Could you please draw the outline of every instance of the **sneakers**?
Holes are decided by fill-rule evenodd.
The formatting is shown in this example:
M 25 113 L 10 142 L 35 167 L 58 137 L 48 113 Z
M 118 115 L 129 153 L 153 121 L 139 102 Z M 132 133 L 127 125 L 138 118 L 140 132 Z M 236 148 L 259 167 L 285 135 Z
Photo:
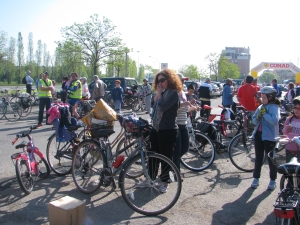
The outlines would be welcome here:
M 276 181 L 274 180 L 270 180 L 270 182 L 268 186 L 268 190 L 274 190 L 276 187 Z
M 161 182 L 163 183 L 159 186 L 158 190 L 162 193 L 166 193 L 169 186 L 170 185 L 166 182 Z
M 258 178 L 254 178 L 252 184 L 251 183 L 251 188 L 256 189 L 259 185 L 259 179 Z
M 36 129 L 37 128 L 42 126 L 41 122 L 40 124 L 36 125 Z
M 142 181 L 138 183 L 137 182 L 137 187 L 141 188 L 145 188 L 150 186 L 150 184 L 149 180 L 146 179 Z

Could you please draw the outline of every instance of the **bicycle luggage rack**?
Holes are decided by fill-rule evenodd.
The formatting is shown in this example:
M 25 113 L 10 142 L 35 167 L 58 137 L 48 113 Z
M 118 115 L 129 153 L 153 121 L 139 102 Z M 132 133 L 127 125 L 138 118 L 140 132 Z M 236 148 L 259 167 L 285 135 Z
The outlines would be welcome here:
M 288 189 L 283 189 L 277 198 L 274 204 L 274 207 L 277 208 L 291 208 L 296 207 L 296 206 L 298 203 L 300 195 L 297 191 Z M 291 197 L 290 192 L 292 191 L 294 192 L 292 196 Z

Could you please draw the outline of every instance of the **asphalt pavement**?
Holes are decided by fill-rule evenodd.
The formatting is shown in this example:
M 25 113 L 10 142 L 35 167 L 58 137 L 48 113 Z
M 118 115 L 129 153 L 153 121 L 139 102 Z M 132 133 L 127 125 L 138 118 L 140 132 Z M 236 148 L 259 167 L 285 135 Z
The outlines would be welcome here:
M 84 194 L 77 190 L 70 175 L 59 177 L 52 172 L 48 178 L 35 183 L 33 192 L 28 195 L 23 194 L 16 179 L 15 170 L 10 158 L 11 154 L 19 152 L 10 144 L 16 134 L 37 123 L 37 107 L 34 107 L 33 112 L 28 117 L 12 123 L 5 120 L 0 120 L 0 149 L 2 161 L 0 165 L 0 224 L 6 225 L 31 224 L 48 224 L 48 203 L 67 195 L 82 200 L 86 201 L 86 225 L 111 224 L 211 224 L 215 225 L 242 224 L 275 224 L 275 218 L 273 214 L 273 204 L 279 191 L 279 186 L 273 191 L 267 191 L 269 179 L 268 165 L 264 164 L 260 181 L 260 185 L 256 190 L 249 188 L 252 181 L 252 173 L 245 173 L 235 168 L 229 160 L 228 153 L 218 154 L 212 166 L 207 170 L 197 173 L 181 168 L 184 178 L 182 190 L 179 200 L 172 209 L 162 215 L 154 217 L 147 217 L 137 213 L 130 209 L 123 200 L 119 188 L 114 191 L 108 188 L 101 188 L 96 192 L 90 195 Z M 32 133 L 36 144 L 45 155 L 47 140 L 53 132 L 50 126 L 43 125 Z M 221 104 L 221 98 L 212 99 L 213 113 L 220 112 L 216 105 Z M 144 118 L 150 118 L 146 113 L 137 113 Z M 117 123 L 114 128 L 118 129 Z

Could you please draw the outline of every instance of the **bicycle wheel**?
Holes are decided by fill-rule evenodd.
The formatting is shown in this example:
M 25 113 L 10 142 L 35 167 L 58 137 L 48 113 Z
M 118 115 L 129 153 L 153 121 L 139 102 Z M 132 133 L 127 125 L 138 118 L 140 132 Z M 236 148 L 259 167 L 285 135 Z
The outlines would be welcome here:
M 184 154 L 181 158 L 181 162 L 184 167 L 190 170 L 195 171 L 197 172 L 202 171 L 210 167 L 212 164 L 215 158 L 215 148 L 213 143 L 211 139 L 206 135 L 200 132 L 196 131 L 194 131 L 194 138 L 191 132 L 190 138 L 190 142 L 194 144 L 192 148 L 190 147 L 186 154 Z
M 45 158 L 40 158 L 40 156 L 38 154 L 34 153 L 34 155 L 36 163 L 36 171 L 38 171 L 38 177 L 42 179 L 43 179 L 49 176 L 50 172 L 50 167 Z
M 146 165 L 150 177 L 154 177 L 149 181 L 146 180 L 147 185 L 139 188 L 138 185 L 140 182 L 136 179 L 131 178 L 126 175 L 135 169 L 136 162 L 141 160 L 141 156 L 139 155 L 134 156 L 124 167 L 122 172 L 120 176 L 120 189 L 123 197 L 128 206 L 135 211 L 148 216 L 155 216 L 163 213 L 167 211 L 174 206 L 180 196 L 181 190 L 182 185 L 179 172 L 177 168 L 173 162 L 166 157 L 162 155 L 154 153 L 147 152 L 145 155 Z M 166 189 L 164 193 L 159 189 L 162 184 Z M 155 176 L 155 172 L 158 176 Z
M 1 102 L 0 105 L 0 120 L 4 117 L 5 113 L 4 115 L 5 103 Z
M 81 131 L 80 131 L 78 135 L 78 137 L 81 141 L 84 140 L 88 139 L 92 139 L 92 137 L 90 131 L 89 131 L 85 129 Z
M 229 153 L 229 157 L 233 165 L 240 170 L 244 171 L 245 172 L 254 172 L 255 154 L 254 143 L 253 139 L 251 139 L 243 133 L 237 135 L 233 138 L 229 144 L 228 149 Z
M 19 184 L 21 188 L 25 193 L 25 194 L 29 194 L 32 192 L 34 183 L 32 176 L 31 177 L 29 166 L 26 160 L 21 159 L 17 159 L 16 162 L 15 166 L 17 179 Z
M 19 120 L 22 114 L 22 110 L 20 105 L 17 103 L 11 102 L 7 104 L 4 109 L 4 113 L 5 117 L 8 121 L 13 122 Z
M 25 107 L 21 105 L 22 113 L 21 117 L 26 117 L 31 113 L 32 109 L 32 103 L 33 105 L 32 99 L 28 98 L 28 105 L 25 106 L 27 107 Z M 23 99 L 23 101 L 27 101 L 27 99 Z
M 57 142 L 56 139 L 56 133 L 52 134 L 48 140 L 46 151 L 47 159 L 49 165 L 53 172 L 55 172 L 58 176 L 62 176 L 67 174 L 70 173 L 71 169 L 73 153 L 73 148 L 70 142 Z
M 280 190 L 283 190 L 285 188 L 300 187 L 300 176 L 298 176 L 297 181 L 298 182 L 295 186 L 294 184 L 293 177 L 288 175 L 282 175 L 280 181 Z
M 134 112 L 138 112 L 140 110 L 140 106 L 139 99 L 136 99 L 132 104 L 132 111 Z
M 94 192 L 99 189 L 101 185 L 105 186 L 105 187 L 110 185 L 112 177 L 108 170 L 104 168 L 103 157 L 103 153 L 98 142 L 94 140 L 90 139 L 91 140 L 86 140 L 81 142 L 78 146 L 74 154 L 72 165 L 72 174 L 73 180 L 76 186 L 81 192 L 89 194 Z

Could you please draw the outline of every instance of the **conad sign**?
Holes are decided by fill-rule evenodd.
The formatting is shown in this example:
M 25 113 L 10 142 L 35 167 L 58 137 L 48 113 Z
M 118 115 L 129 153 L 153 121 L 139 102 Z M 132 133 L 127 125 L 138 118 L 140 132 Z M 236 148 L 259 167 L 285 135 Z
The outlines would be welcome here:
M 269 63 L 269 68 L 285 68 L 286 69 L 290 67 L 290 64 L 284 63 L 271 63 L 270 65 Z

